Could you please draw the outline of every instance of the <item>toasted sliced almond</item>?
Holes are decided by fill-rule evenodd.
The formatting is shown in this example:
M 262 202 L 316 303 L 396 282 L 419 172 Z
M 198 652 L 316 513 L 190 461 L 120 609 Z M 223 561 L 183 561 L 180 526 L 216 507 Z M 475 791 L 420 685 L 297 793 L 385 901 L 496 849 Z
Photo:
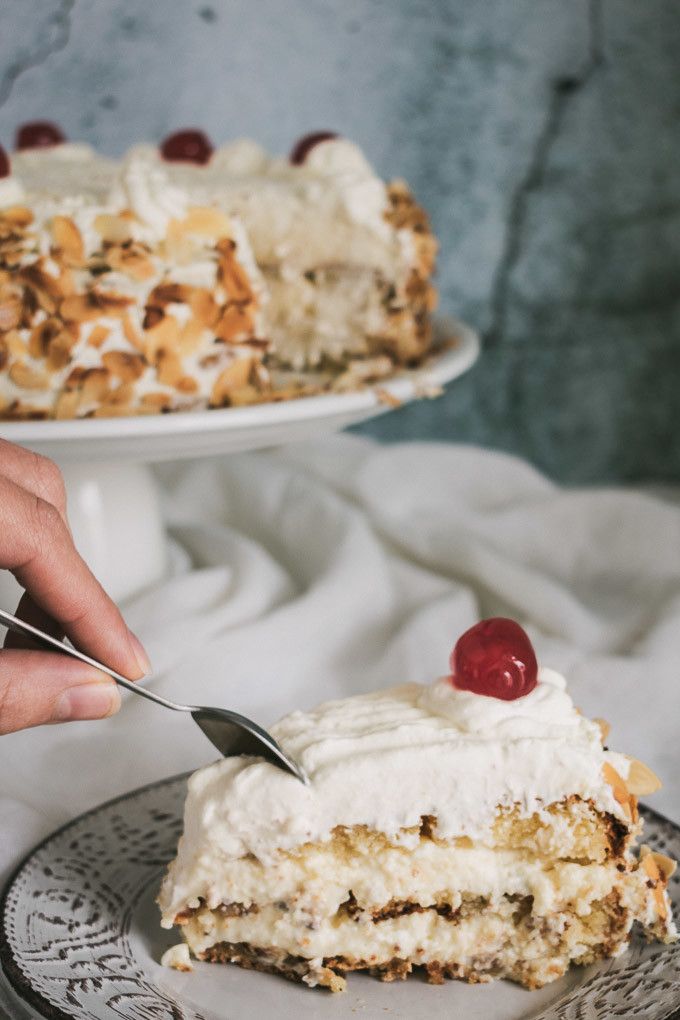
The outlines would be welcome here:
M 57 215 L 52 218 L 50 227 L 53 243 L 53 251 L 55 256 L 63 260 L 68 266 L 80 266 L 84 263 L 85 254 L 83 238 L 75 222 L 69 216 Z
M 650 794 L 655 792 L 662 788 L 662 784 L 658 776 L 647 766 L 637 759 L 633 759 L 626 780 L 626 784 L 630 792 L 638 796 Z
M 17 327 L 20 323 L 22 318 L 22 304 L 18 297 L 4 299 L 0 305 L 0 331 L 4 332 Z
M 168 314 L 163 317 L 158 324 L 150 329 L 146 329 L 144 335 L 144 353 L 148 362 L 152 364 L 156 362 L 158 352 L 162 349 L 168 351 L 174 351 L 178 349 L 180 329 L 179 324 L 175 317 Z
M 622 807 L 631 820 L 634 822 L 636 814 L 636 804 L 628 789 L 624 780 L 609 762 L 605 762 L 603 766 L 603 775 L 607 783 L 611 786 L 615 799 Z
M 14 362 L 9 369 L 9 377 L 15 385 L 24 389 L 35 390 L 45 390 L 49 389 L 50 381 L 49 377 L 44 373 L 33 369 L 21 362 Z
M 77 322 L 91 321 L 101 317 L 121 317 L 134 299 L 130 297 L 112 292 L 104 292 L 93 289 L 87 293 L 69 296 L 62 301 L 60 311 L 64 319 Z
M 176 385 L 176 389 L 180 392 L 187 394 L 193 394 L 199 391 L 199 386 L 198 381 L 189 375 L 185 375 L 180 378 Z
M 150 392 L 142 395 L 140 399 L 141 404 L 154 410 L 163 410 L 169 408 L 172 402 L 172 398 L 168 393 L 160 392 Z
M 65 265 L 61 270 L 58 280 L 59 290 L 62 296 L 65 297 L 72 295 L 76 292 L 76 288 L 74 279 L 72 269 Z
M 649 879 L 652 884 L 653 894 L 658 915 L 662 921 L 666 921 L 668 914 L 668 910 L 666 902 L 665 889 L 666 882 L 662 875 L 656 860 L 656 854 L 651 852 L 646 848 L 647 852 L 643 854 L 641 849 L 641 853 L 640 858 L 642 866 Z
M 245 357 L 235 359 L 223 370 L 213 384 L 210 401 L 213 406 L 221 406 L 229 399 L 231 391 L 243 388 L 249 384 L 252 365 L 252 358 Z
M 67 366 L 71 360 L 71 353 L 77 340 L 69 330 L 62 328 L 49 342 L 48 346 L 47 363 L 48 368 L 53 371 L 57 371 Z
M 260 392 L 254 385 L 241 386 L 228 391 L 228 401 L 230 406 L 248 406 L 262 401 L 262 397 Z
M 132 279 L 139 281 L 146 281 L 156 274 L 156 270 L 151 260 L 143 249 L 139 246 L 128 249 L 118 246 L 114 246 L 107 249 L 106 258 L 111 268 L 123 273 Z
M 55 418 L 61 420 L 72 419 L 76 417 L 78 410 L 80 395 L 77 390 L 63 391 L 58 398 L 55 407 Z
M 229 304 L 224 310 L 214 330 L 216 336 L 226 342 L 238 342 L 252 334 L 254 322 L 253 317 L 248 306 Z
M 677 869 L 677 861 L 666 855 L 656 851 L 652 851 L 651 855 L 653 856 L 661 877 L 667 882 Z
M 125 313 L 122 318 L 122 324 L 124 335 L 131 345 L 141 352 L 145 350 L 145 341 L 140 331 L 129 313 Z
M 194 315 L 199 322 L 207 328 L 214 328 L 220 316 L 220 308 L 211 291 L 206 288 L 199 288 L 194 288 L 189 300 L 189 304 Z
M 99 233 L 103 241 L 115 244 L 121 244 L 131 239 L 132 235 L 132 226 L 129 219 L 119 215 L 101 214 L 95 218 L 94 223 L 95 230 Z
M 28 353 L 28 346 L 22 337 L 19 331 L 15 330 L 11 330 L 4 334 L 4 338 L 5 348 L 11 357 L 20 360 L 24 360 Z
M 28 349 L 31 357 L 38 359 L 47 356 L 49 345 L 53 338 L 59 334 L 63 328 L 63 324 L 57 317 L 49 317 L 32 329 L 28 343 Z
M 592 721 L 599 726 L 600 731 L 602 744 L 604 745 L 610 732 L 611 728 L 610 724 L 605 720 L 601 718 L 596 718 Z
M 112 375 L 125 382 L 132 382 L 141 377 L 145 371 L 146 363 L 140 354 L 113 350 L 105 352 L 102 356 L 103 365 L 110 371 Z
M 4 337 L 0 336 L 0 372 L 6 368 L 9 358 L 9 352 L 7 343 Z
M 156 359 L 158 379 L 160 383 L 171 387 L 175 387 L 183 375 L 183 370 L 181 361 L 176 351 L 163 348 L 158 350 Z
M 128 417 L 134 414 L 133 409 L 128 405 L 105 402 L 94 409 L 92 417 L 99 418 Z
M 117 406 L 125 406 L 127 409 L 132 403 L 134 395 L 134 381 L 122 381 L 119 385 L 110 391 L 108 398 L 108 403 Z
M 398 408 L 402 406 L 402 401 L 397 397 L 382 387 L 375 387 L 374 392 L 380 403 L 391 408 Z
M 153 288 L 148 297 L 147 303 L 152 306 L 158 306 L 162 308 L 166 305 L 171 303 L 184 304 L 189 303 L 192 295 L 193 288 L 189 285 L 171 281 L 166 281 Z
M 88 345 L 96 348 L 100 348 L 110 334 L 110 329 L 102 324 L 97 324 L 90 331 L 87 341 Z
M 213 239 L 231 235 L 232 226 L 228 216 L 215 207 L 196 206 L 189 209 L 188 214 L 181 220 L 172 220 L 169 225 L 167 233 L 168 240 L 172 242 L 182 238 L 189 234 L 197 235 Z
M 0 211 L 0 219 L 4 220 L 13 225 L 19 227 L 25 227 L 29 225 L 33 222 L 34 218 L 33 212 L 25 206 L 18 205 L 5 208 Z
M 253 292 L 249 277 L 246 271 L 235 257 L 233 250 L 225 245 L 221 244 L 217 246 L 221 253 L 218 268 L 218 278 L 231 301 L 240 302 L 250 301 L 253 297 Z
M 195 352 L 199 349 L 206 334 L 206 327 L 201 322 L 194 318 L 190 318 L 181 329 L 179 339 L 179 349 L 182 355 L 186 356 Z
M 145 312 L 142 324 L 144 331 L 152 330 L 158 326 L 163 320 L 165 313 L 162 307 L 147 304 L 145 307 Z
M 110 388 L 110 374 L 106 368 L 94 368 L 90 369 L 86 369 L 82 376 L 80 384 L 83 402 L 101 402 L 108 396 Z

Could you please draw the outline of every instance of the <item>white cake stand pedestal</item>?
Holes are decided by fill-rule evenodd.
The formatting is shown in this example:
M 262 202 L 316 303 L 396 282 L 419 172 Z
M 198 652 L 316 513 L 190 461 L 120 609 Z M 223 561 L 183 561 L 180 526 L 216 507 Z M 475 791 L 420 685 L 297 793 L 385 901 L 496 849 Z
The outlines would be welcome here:
M 66 482 L 70 522 L 77 547 L 105 588 L 119 602 L 152 585 L 164 575 L 168 562 L 167 542 L 155 481 L 147 465 L 162 461 L 194 458 L 277 446 L 329 434 L 389 411 L 391 406 L 372 389 L 240 408 L 126 418 L 0 423 L 0 436 L 52 458 L 61 468 Z M 468 370 L 479 356 L 479 340 L 475 332 L 458 321 L 442 319 L 437 322 L 436 334 L 440 342 L 447 341 L 422 367 L 393 376 L 379 387 L 402 405 L 420 397 L 429 388 L 443 386 Z M 22 592 L 9 573 L 0 572 L 0 605 L 11 609 Z

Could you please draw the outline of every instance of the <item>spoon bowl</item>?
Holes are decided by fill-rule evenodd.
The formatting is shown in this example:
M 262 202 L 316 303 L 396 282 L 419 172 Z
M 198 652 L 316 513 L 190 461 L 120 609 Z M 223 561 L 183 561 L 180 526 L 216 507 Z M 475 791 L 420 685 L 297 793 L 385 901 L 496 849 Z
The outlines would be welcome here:
M 258 756 L 291 773 L 307 785 L 308 780 L 303 770 L 280 746 L 269 733 L 254 722 L 239 714 L 229 710 L 210 707 L 196 707 L 191 712 L 192 717 L 204 734 L 224 757 L 243 755 Z

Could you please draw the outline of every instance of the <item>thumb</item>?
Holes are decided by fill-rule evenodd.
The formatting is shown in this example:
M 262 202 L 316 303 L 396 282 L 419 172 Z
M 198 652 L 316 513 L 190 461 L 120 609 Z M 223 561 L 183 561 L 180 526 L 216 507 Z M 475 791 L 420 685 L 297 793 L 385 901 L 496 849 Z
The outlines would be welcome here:
M 68 659 L 62 655 L 36 651 L 6 649 L 0 652 L 0 735 L 47 723 L 84 719 L 104 718 L 117 712 L 120 705 L 120 696 L 117 685 L 105 674 L 84 663 Z

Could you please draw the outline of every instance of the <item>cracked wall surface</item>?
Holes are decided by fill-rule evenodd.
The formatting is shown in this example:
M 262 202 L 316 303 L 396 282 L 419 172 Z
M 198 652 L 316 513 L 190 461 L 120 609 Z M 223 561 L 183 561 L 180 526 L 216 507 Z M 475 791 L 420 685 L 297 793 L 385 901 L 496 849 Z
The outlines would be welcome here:
M 442 243 L 439 276 L 442 309 L 471 321 L 485 337 L 485 349 L 478 365 L 440 400 L 419 403 L 386 416 L 364 430 L 383 438 L 415 437 L 478 442 L 519 453 L 560 479 L 580 482 L 648 479 L 677 480 L 680 476 L 680 185 L 676 169 L 680 152 L 680 4 L 673 0 L 483 0 L 257 0 L 189 0 L 182 4 L 95 0 L 5 0 L 0 7 L 0 142 L 10 144 L 17 122 L 42 117 L 57 119 L 71 138 L 84 138 L 114 155 L 141 138 L 159 138 L 176 126 L 201 125 L 217 140 L 246 134 L 281 152 L 308 129 L 334 128 L 357 140 L 383 174 L 407 176 L 430 211 Z

